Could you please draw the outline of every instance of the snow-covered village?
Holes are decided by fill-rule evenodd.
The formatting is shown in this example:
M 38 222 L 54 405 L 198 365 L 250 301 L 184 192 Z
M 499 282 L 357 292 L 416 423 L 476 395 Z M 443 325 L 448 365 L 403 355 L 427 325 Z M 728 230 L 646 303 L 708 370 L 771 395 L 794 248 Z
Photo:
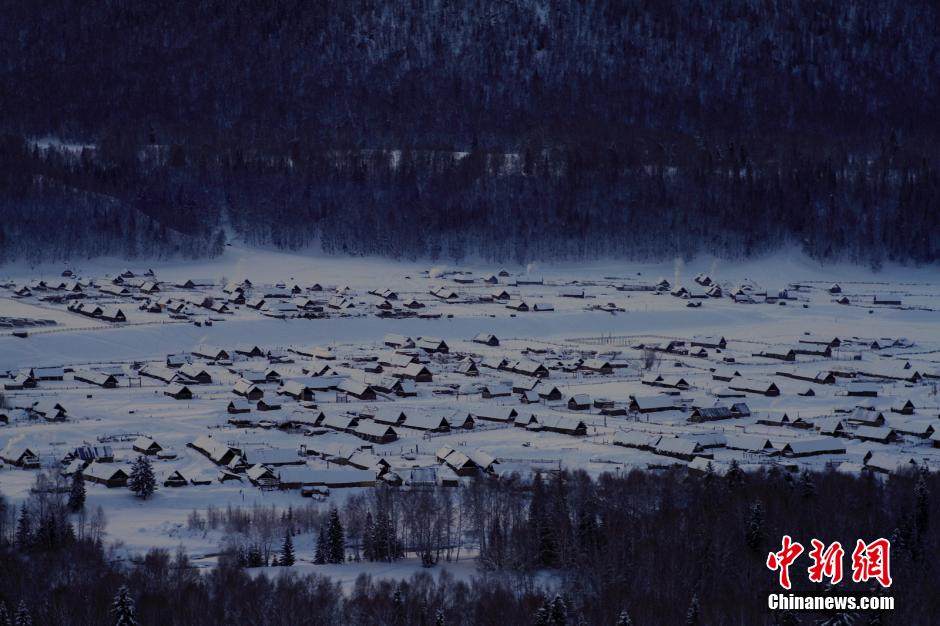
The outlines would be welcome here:
M 470 578 L 480 566 L 480 541 L 463 496 L 480 480 L 529 491 L 534 481 L 566 471 L 623 475 L 635 470 L 703 475 L 779 471 L 797 477 L 806 469 L 887 480 L 894 474 L 940 469 L 939 332 L 940 285 L 924 273 L 899 271 L 878 276 L 843 269 L 829 275 L 808 263 L 779 261 L 730 266 L 612 264 L 586 268 L 493 267 L 488 269 L 303 258 L 237 249 L 222 263 L 200 265 L 198 278 L 189 264 L 111 270 L 103 263 L 4 279 L 2 286 L 0 486 L 16 502 L 40 491 L 68 496 L 77 479 L 83 483 L 88 529 L 106 518 L 105 535 L 128 552 L 183 546 L 198 566 L 212 565 L 232 537 L 216 519 L 228 510 L 337 511 L 346 524 L 343 566 L 325 562 L 315 528 L 296 537 L 295 562 L 353 581 L 362 570 L 379 577 L 401 576 L 433 561 L 456 577 Z M 361 565 L 371 546 L 361 518 L 362 496 L 379 487 L 399 492 L 403 554 L 393 563 Z M 258 546 L 264 565 L 277 562 L 283 537 L 256 528 L 237 539 L 242 549 Z M 420 496 L 443 492 L 452 510 L 433 508 L 417 516 Z
M 0 33 L 0 626 L 859 626 L 940 624 L 940 213 L 940 4 L 921 0 L 827 3 L 808 0 L 579 0 L 164 2 L 49 0 L 5 5 Z

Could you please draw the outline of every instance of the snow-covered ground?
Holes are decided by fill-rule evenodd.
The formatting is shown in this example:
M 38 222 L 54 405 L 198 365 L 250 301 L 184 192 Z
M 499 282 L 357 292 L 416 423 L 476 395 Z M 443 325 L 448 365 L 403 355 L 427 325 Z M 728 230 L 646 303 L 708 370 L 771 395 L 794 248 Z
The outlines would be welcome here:
M 161 489 L 148 502 L 135 499 L 127 489 L 89 485 L 89 505 L 106 510 L 109 537 L 134 550 L 183 544 L 198 558 L 217 552 L 220 535 L 186 530 L 186 515 L 209 505 L 300 505 L 299 490 L 261 490 L 240 473 L 241 481 L 218 482 L 220 468 L 188 444 L 205 435 L 251 458 L 272 449 L 299 455 L 309 468 L 340 472 L 347 457 L 365 445 L 407 484 L 414 468 L 434 468 L 440 478 L 453 475 L 437 453 L 445 445 L 478 459 L 493 456 L 492 475 L 578 467 L 596 475 L 689 462 L 647 450 L 614 444 L 642 433 L 705 443 L 693 455 L 711 455 L 718 472 L 734 459 L 747 466 L 777 464 L 860 471 L 872 451 L 875 465 L 913 460 L 940 469 L 940 449 L 934 448 L 929 434 L 940 427 L 937 388 L 940 363 L 940 276 L 936 268 L 888 267 L 878 273 L 852 266 L 822 267 L 800 256 L 783 254 L 746 264 L 705 259 L 692 263 L 647 264 L 614 262 L 575 265 L 507 266 L 495 285 L 482 280 L 502 268 L 487 264 L 444 266 L 373 259 L 323 258 L 233 247 L 216 261 L 135 263 L 124 282 L 125 295 L 101 291 L 129 266 L 124 260 L 102 259 L 71 265 L 84 298 L 64 300 L 62 266 L 0 268 L 0 372 L 8 424 L 0 427 L 0 448 L 7 463 L 0 473 L 0 491 L 17 501 L 25 497 L 37 473 L 12 466 L 16 452 L 31 449 L 48 470 L 58 471 L 62 459 L 82 444 L 113 446 L 116 465 L 125 466 L 138 455 L 130 448 L 136 435 L 146 435 L 178 457 L 154 462 L 160 480 L 175 471 L 211 484 Z M 381 389 L 374 400 L 360 400 L 334 388 L 345 379 L 385 388 L 403 368 L 390 365 L 375 367 L 395 350 L 384 343 L 388 333 L 444 340 L 449 353 L 437 355 L 418 348 L 400 350 L 425 364 L 434 380 L 415 383 L 416 395 L 405 397 Z M 265 401 L 282 403 L 281 409 L 233 415 L 226 410 L 243 370 L 273 370 L 282 381 L 311 382 L 310 369 L 331 368 L 308 407 L 278 392 L 278 382 L 259 383 Z M 368 425 L 394 408 L 415 420 L 477 416 L 475 428 L 436 433 L 395 425 L 396 441 L 379 445 L 323 425 L 317 418 L 351 416 Z M 166 382 L 139 374 L 141 367 L 165 367 L 172 353 L 210 374 L 211 384 L 188 384 L 194 398 L 179 401 L 165 395 Z M 543 363 L 550 373 L 533 389 L 546 392 L 557 385 L 562 399 L 523 404 L 518 390 L 535 382 L 512 361 Z M 751 416 L 690 423 L 693 408 L 726 407 L 746 402 Z M 63 380 L 40 380 L 35 388 L 18 389 L 17 374 L 38 367 L 64 367 Z M 783 454 L 789 442 L 820 440 L 845 452 L 798 457 Z M 881 419 L 894 431 L 888 444 L 858 438 L 861 418 Z M 68 310 L 77 302 L 123 312 L 126 322 L 112 322 Z M 839 340 L 830 355 L 798 354 L 789 362 L 757 354 L 826 348 L 809 340 Z M 777 396 L 733 389 L 756 385 L 717 379 L 715 369 L 779 388 Z M 629 410 L 632 397 L 667 398 L 675 410 L 641 413 Z M 723 289 L 722 297 L 686 298 L 669 294 L 680 286 L 704 293 L 702 273 Z M 88 369 L 116 374 L 117 388 L 107 389 L 74 379 Z M 540 425 L 527 428 L 478 418 L 511 409 Z M 263 297 L 268 303 L 258 310 L 236 303 L 227 283 L 247 281 L 246 300 Z M 37 401 L 40 407 L 58 402 L 68 411 L 65 421 L 50 421 L 29 410 Z M 228 351 L 232 363 L 216 363 L 192 353 L 206 343 Z M 766 450 L 728 448 L 741 433 L 770 441 Z M 271 305 L 286 301 L 308 306 L 305 319 L 298 310 L 277 318 Z M 692 336 L 724 337 L 728 345 L 721 349 L 691 345 Z M 594 357 L 613 365 L 611 373 L 589 372 L 580 361 Z M 531 310 L 521 312 L 490 296 L 503 289 Z M 481 388 L 498 389 L 503 383 L 518 389 L 506 397 L 484 399 Z M 808 429 L 767 424 L 785 415 L 808 422 Z M 52 320 L 44 326 L 2 324 L 7 318 Z M 570 410 L 567 400 L 587 393 L 590 409 Z M 465 357 L 474 360 L 480 375 L 469 376 L 459 370 Z M 471 341 L 479 332 L 496 335 L 499 347 Z M 377 292 L 395 291 L 382 318 Z M 266 356 L 248 357 L 234 351 L 257 345 Z M 892 412 L 908 399 L 915 406 L 913 416 Z M 311 356 L 313 347 L 331 348 L 333 360 Z M 805 377 L 837 372 L 836 380 L 809 382 Z M 833 421 L 842 421 L 843 437 L 826 434 Z M 451 565 L 454 576 L 470 576 L 470 565 Z M 627 411 L 627 415 L 604 415 L 597 404 Z M 158 292 L 142 294 L 140 282 L 157 282 Z M 576 426 L 583 422 L 583 436 L 554 431 Z M 439 286 L 456 293 L 453 299 L 430 294 Z M 355 490 L 333 488 L 330 497 L 339 500 Z M 667 291 L 645 290 L 664 278 L 670 285 Z M 741 304 L 729 296 L 738 290 L 754 302 Z M 499 370 L 484 366 L 502 358 L 510 363 Z M 863 387 L 877 397 L 847 395 Z M 874 295 L 901 304 L 874 304 Z M 246 418 L 248 426 L 230 424 L 232 418 Z M 207 298 L 225 311 L 205 308 Z M 212 285 L 186 287 L 186 280 Z M 385 574 L 398 576 L 404 563 Z M 424 307 L 404 307 L 412 299 Z

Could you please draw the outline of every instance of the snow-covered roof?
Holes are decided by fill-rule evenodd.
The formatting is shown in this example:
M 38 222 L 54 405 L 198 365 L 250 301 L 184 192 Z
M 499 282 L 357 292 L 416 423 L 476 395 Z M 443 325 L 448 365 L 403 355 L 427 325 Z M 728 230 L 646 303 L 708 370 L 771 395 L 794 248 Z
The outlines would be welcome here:
M 836 439 L 832 437 L 821 437 L 819 438 L 803 438 L 790 441 L 785 444 L 784 448 L 796 455 L 828 452 L 833 453 L 845 453 L 845 446 Z
M 246 451 L 246 461 L 253 464 L 276 465 L 295 463 L 302 460 L 296 449 L 278 448 L 261 448 Z
M 125 467 L 119 464 L 109 463 L 104 463 L 97 461 L 93 461 L 82 471 L 83 477 L 105 481 L 109 481 L 122 476 L 127 477 L 130 473 Z
M 873 452 L 866 456 L 864 462 L 864 466 L 868 468 L 878 470 L 887 473 L 895 473 L 918 465 L 917 459 L 909 455 L 905 456 L 901 454 L 892 452 Z
M 883 440 L 888 438 L 895 433 L 890 427 L 884 426 L 880 427 L 872 426 L 859 426 L 854 432 L 855 437 L 863 439 Z
M 700 449 L 700 444 L 694 440 L 678 437 L 662 437 L 655 448 L 657 452 L 669 454 L 688 455 L 692 455 Z
M 727 433 L 725 436 L 725 448 L 756 452 L 761 451 L 773 447 L 771 441 L 766 437 L 761 435 L 741 433 Z
M 373 421 L 363 420 L 354 429 L 355 432 L 361 434 L 374 437 L 383 437 L 389 434 L 396 434 L 395 430 L 392 426 L 385 424 L 380 424 Z
M 640 411 L 655 409 L 664 409 L 676 407 L 676 401 L 673 397 L 666 395 L 644 396 L 637 396 L 635 395 L 630 397 L 636 404 Z
M 376 476 L 374 470 L 364 470 L 346 467 L 338 468 L 321 469 L 308 466 L 287 466 L 277 469 L 277 475 L 280 481 L 286 483 L 328 487 L 373 482 Z
M 407 416 L 402 425 L 406 427 L 424 430 L 432 430 L 440 428 L 448 428 L 451 426 L 447 418 L 439 415 L 423 414 L 413 414 Z
M 628 431 L 618 431 L 614 434 L 613 441 L 614 444 L 628 447 L 655 447 L 662 437 L 658 434 L 635 430 Z

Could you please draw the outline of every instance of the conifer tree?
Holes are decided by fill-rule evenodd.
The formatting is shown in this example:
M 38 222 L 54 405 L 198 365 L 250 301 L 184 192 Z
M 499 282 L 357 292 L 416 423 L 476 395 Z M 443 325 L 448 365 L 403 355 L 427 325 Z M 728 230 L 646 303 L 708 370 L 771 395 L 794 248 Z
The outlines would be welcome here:
M 804 499 L 810 499 L 814 497 L 816 493 L 816 487 L 811 473 L 805 468 L 800 475 L 799 481 L 800 493 Z
M 929 524 L 929 513 L 930 505 L 929 498 L 930 492 L 926 480 L 928 472 L 927 468 L 923 467 L 919 472 L 915 486 L 915 496 L 916 502 L 915 521 L 916 529 L 919 534 L 924 534 L 928 530 Z
M 151 463 L 147 457 L 141 455 L 135 462 L 132 468 L 128 483 L 129 487 L 134 494 L 143 499 L 149 498 L 156 491 L 156 480 Z
M 501 569 L 504 563 L 505 553 L 505 545 L 501 523 L 499 515 L 494 515 L 493 518 L 486 547 L 485 555 L 481 555 L 484 565 L 496 570 Z
M 568 503 L 568 476 L 563 473 L 557 473 L 552 476 L 551 484 L 551 496 L 549 506 L 548 524 L 545 529 L 550 532 L 554 549 L 553 562 L 548 566 L 567 566 L 571 560 L 574 531 L 572 526 Z
M 399 584 L 394 593 L 392 599 L 392 622 L 394 626 L 405 626 L 406 622 L 406 615 L 404 597 L 400 586 Z
M 596 508 L 593 498 L 589 498 L 578 512 L 578 517 L 576 533 L 577 543 L 579 552 L 582 557 L 587 557 L 591 555 L 597 547 L 599 540 L 599 529 L 596 514 Z
M 326 525 L 321 524 L 317 537 L 314 560 L 314 564 L 325 564 L 327 560 L 328 551 Z
M 700 622 L 699 612 L 700 612 L 698 594 L 693 594 L 686 616 L 686 620 L 685 622 L 686 626 L 698 626 Z
M 367 512 L 362 534 L 363 540 L 363 558 L 369 561 L 375 561 L 374 539 L 375 526 L 371 512 Z
M 247 553 L 248 567 L 264 567 L 267 563 L 261 548 L 257 543 L 254 543 L 249 546 Z
M 17 612 L 15 617 L 14 626 L 33 626 L 33 621 L 30 613 L 25 603 L 25 601 L 21 600 L 18 606 Z
M 397 535 L 394 524 L 384 506 L 380 504 L 377 510 L 371 536 L 371 549 L 374 560 L 391 562 L 403 556 L 403 550 Z
M 38 546 L 48 549 L 55 549 L 59 544 L 60 539 L 59 532 L 59 523 L 57 519 L 51 511 L 43 515 L 33 536 L 33 543 Z
M 535 564 L 539 567 L 550 567 L 555 564 L 556 552 L 555 534 L 549 516 L 547 497 L 541 476 L 538 472 L 533 480 L 531 501 L 529 511 L 528 521 L 530 536 L 535 540 Z
M 72 479 L 67 506 L 71 512 L 80 512 L 84 507 L 86 499 L 86 490 L 84 478 L 81 472 L 76 472 Z
M 757 553 L 761 552 L 761 546 L 765 537 L 764 522 L 764 514 L 763 507 L 760 501 L 755 501 L 749 509 L 746 531 L 746 543 L 751 551 Z
M 745 481 L 745 475 L 737 459 L 733 459 L 725 476 L 729 491 L 735 492 L 739 490 Z
M 328 536 L 327 540 L 328 550 L 327 562 L 339 564 L 345 562 L 345 539 L 344 530 L 339 517 L 338 510 L 334 506 L 329 513 L 328 526 Z
M 111 613 L 114 626 L 136 626 L 137 622 L 135 614 L 135 604 L 126 586 L 121 586 L 113 599 L 111 607 Z
M 15 535 L 15 544 L 21 549 L 27 549 L 32 545 L 33 539 L 33 534 L 31 517 L 25 503 L 21 507 L 20 515 L 18 519 Z
M 551 626 L 551 611 L 547 600 L 536 612 L 534 619 L 534 626 Z
M 380 508 L 377 512 L 375 523 L 372 529 L 372 535 L 371 542 L 374 559 L 378 561 L 385 561 L 389 560 L 388 541 L 387 534 L 388 526 L 384 510 Z
M 392 517 L 386 512 L 384 515 L 384 535 L 388 554 L 386 560 L 390 562 L 404 557 L 404 551 L 402 543 L 398 536 L 397 530 Z
M 293 566 L 295 563 L 295 557 L 291 531 L 289 529 L 285 535 L 283 543 L 281 555 L 280 564 L 284 566 Z
M 551 618 L 550 622 L 552 626 L 566 626 L 567 622 L 567 614 L 568 612 L 566 603 L 560 594 L 556 594 L 551 603 Z

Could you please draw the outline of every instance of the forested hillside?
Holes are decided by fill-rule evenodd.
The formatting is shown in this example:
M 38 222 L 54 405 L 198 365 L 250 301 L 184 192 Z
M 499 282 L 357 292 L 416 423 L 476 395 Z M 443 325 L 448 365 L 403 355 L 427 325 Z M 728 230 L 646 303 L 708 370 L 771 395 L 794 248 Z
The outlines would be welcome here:
M 675 256 L 705 251 L 728 257 L 751 255 L 775 246 L 797 243 L 813 256 L 879 263 L 887 258 L 930 263 L 940 257 L 938 43 L 940 10 L 934 2 L 883 0 L 867 3 L 735 0 L 538 2 L 534 0 L 267 2 L 262 9 L 220 0 L 171 4 L 50 0 L 41 6 L 5 1 L 0 39 L 0 132 L 6 133 L 0 157 L 0 240 L 18 242 L 0 252 L 8 259 L 47 249 L 58 254 L 211 254 L 222 249 L 221 225 L 229 226 L 248 242 L 294 248 L 317 244 L 329 252 L 460 258 L 470 254 L 496 259 Z M 49 235 L 63 225 L 42 216 L 56 215 L 85 229 L 66 252 Z M 46 136 L 90 147 L 83 149 L 38 148 L 33 140 Z

